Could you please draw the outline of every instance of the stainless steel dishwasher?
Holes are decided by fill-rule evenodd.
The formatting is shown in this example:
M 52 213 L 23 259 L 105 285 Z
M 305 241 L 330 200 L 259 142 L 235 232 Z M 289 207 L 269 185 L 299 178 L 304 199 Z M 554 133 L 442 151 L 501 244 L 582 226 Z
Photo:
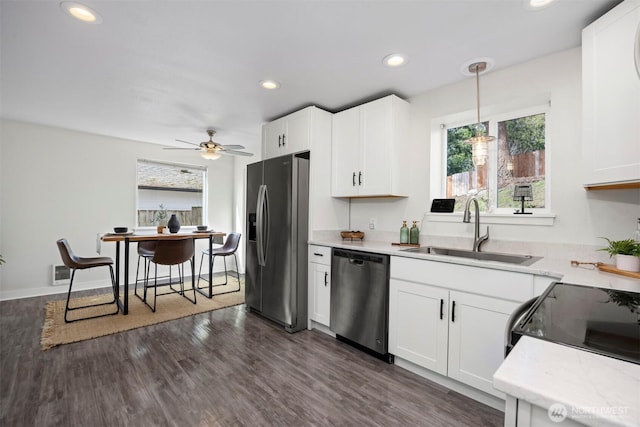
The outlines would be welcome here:
M 388 354 L 388 319 L 389 297 L 389 271 L 390 257 L 386 255 L 334 248 L 332 254 L 330 329 L 336 333 L 336 338 L 355 346 L 389 363 L 393 363 L 393 355 Z

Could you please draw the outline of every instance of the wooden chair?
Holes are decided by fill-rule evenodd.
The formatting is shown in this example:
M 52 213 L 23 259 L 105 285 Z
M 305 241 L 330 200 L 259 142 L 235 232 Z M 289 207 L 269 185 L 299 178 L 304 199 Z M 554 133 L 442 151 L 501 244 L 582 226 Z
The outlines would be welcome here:
M 115 278 L 113 270 L 113 260 L 109 257 L 80 257 L 75 255 L 66 239 L 58 239 L 57 244 L 64 265 L 71 269 L 72 271 L 67 298 L 65 309 L 64 319 L 67 324 L 76 321 L 89 319 L 118 314 L 119 310 L 117 303 L 118 290 L 117 290 Z M 106 302 L 73 307 L 70 307 L 70 299 L 73 283 L 75 276 L 76 270 L 82 270 L 105 266 L 109 267 L 112 286 L 113 300 Z M 115 312 L 111 312 L 103 314 L 85 317 L 69 320 L 67 316 L 69 311 L 111 304 L 115 304 Z
M 212 278 L 206 279 L 202 277 L 202 269 L 203 261 L 205 256 L 209 257 L 209 249 L 202 251 L 201 260 L 198 278 L 197 291 L 208 298 L 212 298 L 213 295 L 220 295 L 228 293 L 237 292 L 241 289 L 238 264 L 236 254 L 242 234 L 233 232 L 229 234 L 223 246 L 222 247 L 213 249 L 211 253 L 211 270 L 213 266 L 216 256 L 222 256 L 224 261 L 225 275 L 225 282 L 221 284 L 213 284 Z M 224 286 L 228 284 L 228 273 L 226 259 L 229 256 L 233 256 L 235 260 L 237 281 L 238 281 L 238 285 L 237 289 L 213 294 L 213 287 Z M 200 282 L 201 279 L 208 282 L 208 293 L 201 291 Z
M 177 293 L 193 303 L 196 304 L 196 290 L 194 286 L 193 291 L 193 300 L 187 297 L 184 288 L 184 262 L 190 261 L 192 273 L 194 269 L 194 240 L 190 238 L 179 239 L 161 240 L 156 241 L 156 246 L 150 261 L 155 264 L 154 279 L 153 284 L 149 284 L 149 279 L 148 268 L 145 275 L 143 301 L 154 313 L 156 310 L 156 297 L 168 294 Z M 162 265 L 169 266 L 169 284 L 158 284 L 157 266 Z M 173 288 L 173 284 L 171 280 L 171 266 L 178 266 L 178 277 L 180 286 L 179 290 Z M 149 287 L 153 287 L 154 291 L 153 306 L 147 300 L 147 291 Z M 170 291 L 160 294 L 156 293 L 159 286 L 168 286 Z

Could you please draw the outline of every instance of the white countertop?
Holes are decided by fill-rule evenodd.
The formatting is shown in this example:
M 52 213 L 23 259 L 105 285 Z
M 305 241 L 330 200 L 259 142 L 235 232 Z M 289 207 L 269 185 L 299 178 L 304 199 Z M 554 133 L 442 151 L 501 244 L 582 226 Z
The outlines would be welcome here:
M 555 403 L 566 405 L 569 417 L 583 424 L 597 426 L 640 426 L 640 365 L 529 337 L 523 336 L 494 375 L 494 386 L 505 393 L 546 409 Z M 568 253 L 567 259 L 544 258 L 529 266 L 524 266 L 446 256 L 405 252 L 404 247 L 392 246 L 390 242 L 365 240 L 361 241 L 350 241 L 337 238 L 311 240 L 310 244 L 373 252 L 464 265 L 520 272 L 551 277 L 566 283 L 640 292 L 640 280 L 600 271 L 593 266 L 571 266 L 571 258 L 589 257 L 589 253 L 574 254 Z
M 636 427 L 640 425 L 640 365 L 588 352 L 530 337 L 523 336 L 518 342 L 494 375 L 494 387 L 510 395 L 547 410 L 554 404 L 563 404 L 567 410 L 567 417 L 590 426 L 632 426 Z
M 570 262 L 571 256 L 566 259 L 543 258 L 529 266 L 524 266 L 492 261 L 486 261 L 440 255 L 416 253 L 402 251 L 407 247 L 393 245 L 389 242 L 369 240 L 344 240 L 339 237 L 309 240 L 309 244 L 380 253 L 389 255 L 398 256 L 465 265 L 526 273 L 550 277 L 568 283 L 631 291 L 640 293 L 640 280 L 605 272 L 601 272 L 593 266 L 572 266 Z

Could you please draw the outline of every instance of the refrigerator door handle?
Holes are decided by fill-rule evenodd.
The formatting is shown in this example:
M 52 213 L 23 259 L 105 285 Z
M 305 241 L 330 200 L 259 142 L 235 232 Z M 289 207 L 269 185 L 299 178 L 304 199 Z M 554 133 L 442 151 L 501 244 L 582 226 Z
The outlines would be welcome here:
M 264 194 L 266 189 L 266 185 L 260 185 L 258 192 L 256 208 L 257 217 L 256 220 L 256 245 L 258 265 L 264 266 L 263 257 L 264 259 L 263 248 L 264 208 Z
M 269 196 L 268 189 L 266 185 L 264 185 L 263 208 L 265 212 L 265 216 L 263 218 L 263 223 L 262 230 L 264 234 L 263 244 L 262 251 L 262 266 L 266 266 L 267 262 L 267 248 L 269 247 L 270 233 L 270 223 L 269 200 Z

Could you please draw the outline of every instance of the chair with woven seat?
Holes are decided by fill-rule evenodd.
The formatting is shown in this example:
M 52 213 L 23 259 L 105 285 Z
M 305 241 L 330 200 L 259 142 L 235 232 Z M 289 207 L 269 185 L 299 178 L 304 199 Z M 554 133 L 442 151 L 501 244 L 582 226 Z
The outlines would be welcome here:
M 236 254 L 242 234 L 233 232 L 229 234 L 223 246 L 218 248 L 214 248 L 211 253 L 211 270 L 213 269 L 213 265 L 216 257 L 219 256 L 223 257 L 225 272 L 225 282 L 220 284 L 213 284 L 213 278 L 206 279 L 202 277 L 202 269 L 203 261 L 205 256 L 209 257 L 209 250 L 207 249 L 202 251 L 200 267 L 199 271 L 197 291 L 208 298 L 211 298 L 215 295 L 220 295 L 230 293 L 237 292 L 241 289 L 238 264 Z M 214 287 L 224 286 L 228 284 L 228 271 L 226 261 L 226 257 L 233 256 L 235 260 L 237 281 L 238 281 L 238 285 L 237 289 L 224 292 L 220 292 L 215 294 L 213 292 Z M 201 291 L 206 287 L 200 287 L 200 281 L 201 279 L 208 282 L 208 293 Z
M 158 296 L 176 293 L 195 304 L 196 304 L 196 290 L 193 286 L 193 300 L 186 295 L 184 287 L 184 263 L 188 261 L 190 262 L 192 274 L 194 269 L 194 241 L 190 238 L 184 238 L 178 239 L 158 240 L 150 260 L 155 266 L 153 284 L 149 283 L 149 271 L 148 267 L 145 273 L 143 302 L 154 312 L 156 311 L 156 300 Z M 158 265 L 162 265 L 169 266 L 169 280 L 168 284 L 158 284 Z M 173 284 L 171 280 L 171 266 L 177 266 L 178 270 L 178 277 L 180 286 L 179 290 L 173 288 Z M 147 291 L 150 286 L 154 288 L 153 306 L 147 300 Z M 159 286 L 168 286 L 169 291 L 160 294 L 156 293 Z
M 74 254 L 67 240 L 65 239 L 60 239 L 56 242 L 64 265 L 72 270 L 65 309 L 64 319 L 67 324 L 79 320 L 84 320 L 118 314 L 119 310 L 117 303 L 118 291 L 113 270 L 113 259 L 109 257 L 80 257 Z M 106 302 L 70 307 L 70 302 L 73 283 L 75 276 L 76 270 L 84 270 L 99 267 L 109 267 L 113 296 L 113 300 Z M 90 316 L 83 317 L 69 320 L 67 316 L 70 311 L 106 305 L 115 304 L 115 312 L 112 312 Z

